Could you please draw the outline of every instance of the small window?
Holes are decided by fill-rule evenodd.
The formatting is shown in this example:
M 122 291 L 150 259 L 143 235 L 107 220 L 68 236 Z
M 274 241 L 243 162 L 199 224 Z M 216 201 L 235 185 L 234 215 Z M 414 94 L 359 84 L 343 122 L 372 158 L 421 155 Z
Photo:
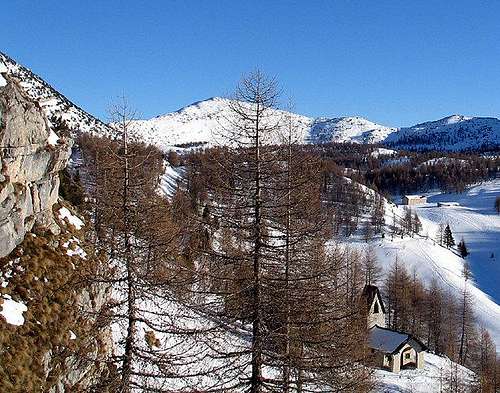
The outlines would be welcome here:
M 379 313 L 379 307 L 378 302 L 375 302 L 374 309 L 374 313 L 377 314 Z
M 405 359 L 407 359 L 407 360 L 411 358 L 411 354 L 410 353 L 406 353 L 405 355 Z

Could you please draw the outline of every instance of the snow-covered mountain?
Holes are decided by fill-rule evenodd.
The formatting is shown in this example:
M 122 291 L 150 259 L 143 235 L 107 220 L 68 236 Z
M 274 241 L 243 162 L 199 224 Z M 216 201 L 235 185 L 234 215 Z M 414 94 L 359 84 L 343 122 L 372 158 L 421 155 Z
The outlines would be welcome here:
M 496 118 L 476 117 L 468 117 L 460 115 L 453 115 L 439 120 L 422 123 L 408 128 L 402 128 L 387 136 L 383 143 L 393 146 L 408 149 L 423 149 L 444 150 L 463 151 L 463 150 L 484 148 L 489 149 L 498 149 L 500 146 L 500 120 Z
M 500 148 L 500 120 L 495 118 L 468 117 L 457 115 L 404 128 L 396 128 L 381 125 L 360 117 L 323 117 L 313 118 L 283 111 L 277 110 L 273 112 L 277 117 L 291 116 L 297 127 L 300 140 L 305 143 L 318 144 L 332 142 L 381 143 L 397 148 L 415 149 L 462 150 L 482 148 L 496 149 Z M 179 110 L 146 120 L 136 120 L 135 125 L 135 134 L 139 140 L 156 145 L 163 150 L 183 144 L 214 144 L 225 143 L 221 130 L 226 127 L 231 116 L 227 99 L 215 97 L 186 106 Z M 8 74 L 15 76 L 30 97 L 37 100 L 49 119 L 60 116 L 72 128 L 78 131 L 106 135 L 113 134 L 112 128 L 76 105 L 38 76 L 0 51 L 0 63 L 4 64 Z
M 85 111 L 73 103 L 49 84 L 30 70 L 16 62 L 4 53 L 0 52 L 0 64 L 3 63 L 8 75 L 16 77 L 22 87 L 29 97 L 38 102 L 50 121 L 53 117 L 58 117 L 64 120 L 69 127 L 77 131 L 94 133 L 102 135 L 109 135 L 112 131 L 109 126 Z
M 361 117 L 342 117 L 338 118 L 317 118 L 312 121 L 309 133 L 309 142 L 314 143 L 343 142 L 372 143 L 378 143 L 383 141 L 389 134 L 395 132 L 396 128 L 387 127 L 372 122 Z
M 197 143 L 211 144 L 224 142 L 221 135 L 230 122 L 231 114 L 229 107 L 229 99 L 215 97 L 202 101 L 196 102 L 177 111 L 147 120 L 140 120 L 135 122 L 135 131 L 141 140 L 155 144 L 164 149 L 169 146 L 182 144 Z M 300 140 L 304 143 L 353 142 L 358 143 L 377 143 L 383 141 L 395 128 L 386 127 L 372 122 L 361 117 L 319 118 L 312 118 L 280 110 L 275 110 L 273 115 L 276 119 L 291 116 L 296 126 Z
M 134 122 L 133 129 L 136 138 L 145 142 L 153 144 L 164 150 L 172 146 L 187 144 L 205 144 L 210 145 L 227 143 L 224 136 L 226 130 L 230 127 L 232 114 L 229 100 L 225 98 L 213 97 L 184 107 L 174 112 L 155 117 L 148 120 L 138 120 Z M 276 120 L 291 116 L 292 120 L 296 126 L 300 140 L 305 142 L 312 120 L 307 117 L 279 110 L 273 110 L 269 116 Z M 277 143 L 280 141 L 274 140 L 269 142 Z

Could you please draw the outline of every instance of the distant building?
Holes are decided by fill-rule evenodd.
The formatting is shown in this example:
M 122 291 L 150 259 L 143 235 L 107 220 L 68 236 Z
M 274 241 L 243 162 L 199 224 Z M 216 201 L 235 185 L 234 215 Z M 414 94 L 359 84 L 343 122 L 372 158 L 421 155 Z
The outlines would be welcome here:
M 420 369 L 424 367 L 424 353 L 426 346 L 417 339 L 409 334 L 386 328 L 385 319 L 386 313 L 384 304 L 378 287 L 371 285 L 366 285 L 361 296 L 366 301 L 367 313 L 367 325 L 369 330 L 368 345 L 372 350 L 374 365 L 388 369 L 396 374 L 403 368 L 416 368 Z
M 438 202 L 437 205 L 439 207 L 454 207 L 459 206 L 459 203 L 457 202 Z
M 427 203 L 427 198 L 426 196 L 418 195 L 404 195 L 402 199 L 402 203 L 405 205 L 413 206 Z

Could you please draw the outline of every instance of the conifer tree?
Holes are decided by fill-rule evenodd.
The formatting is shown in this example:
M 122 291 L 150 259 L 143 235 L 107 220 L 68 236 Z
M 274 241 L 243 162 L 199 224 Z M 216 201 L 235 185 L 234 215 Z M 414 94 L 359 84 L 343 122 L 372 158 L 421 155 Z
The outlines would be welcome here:
M 445 227 L 443 223 L 441 222 L 438 227 L 436 234 L 436 239 L 435 239 L 438 244 L 442 246 L 444 243 L 444 235 Z
M 207 198 L 203 203 L 203 223 L 210 231 L 211 243 L 197 261 L 197 275 L 201 278 L 193 291 L 198 299 L 197 308 L 207 314 L 221 316 L 221 321 L 213 329 L 221 332 L 229 326 L 238 326 L 246 332 L 248 339 L 236 349 L 217 352 L 217 359 L 224 359 L 229 364 L 224 371 L 224 376 L 236 371 L 234 379 L 226 383 L 225 388 L 234 391 L 241 389 L 252 392 L 305 391 L 318 384 L 332 390 L 366 386 L 369 378 L 361 363 L 366 349 L 358 344 L 366 339 L 366 321 L 361 315 L 358 302 L 362 281 L 359 257 L 339 247 L 332 253 L 324 247 L 328 232 L 322 204 L 320 165 L 299 145 L 289 118 L 276 116 L 277 93 L 276 82 L 257 72 L 244 78 L 238 87 L 234 99 L 228 103 L 232 116 L 220 132 L 222 137 L 231 141 L 231 146 L 209 150 L 209 168 L 201 169 L 206 177 Z M 198 332 L 199 341 L 206 340 L 204 332 Z M 271 375 L 267 370 L 276 370 Z
M 417 213 L 414 213 L 412 222 L 413 226 L 412 231 L 416 234 L 418 235 L 422 230 L 422 225 Z
M 466 262 L 463 267 L 462 275 L 464 280 L 461 303 L 460 306 L 460 326 L 459 335 L 460 333 L 458 359 L 460 364 L 465 365 L 470 354 L 470 349 L 471 343 L 474 339 L 474 332 L 475 318 L 472 306 L 472 299 L 467 285 L 472 275 L 469 265 Z
M 401 223 L 402 231 L 405 234 L 412 236 L 412 235 L 414 231 L 414 225 L 413 220 L 414 216 L 411 209 L 405 207 L 404 212 L 405 210 L 405 213 Z
M 455 241 L 450 227 L 449 224 L 447 224 L 444 230 L 443 235 L 443 244 L 448 248 L 449 248 L 455 245 Z
M 153 339 L 154 330 L 165 329 L 170 316 L 166 308 L 162 309 L 157 304 L 166 302 L 159 294 L 166 289 L 163 272 L 176 269 L 175 261 L 179 244 L 178 228 L 172 219 L 169 203 L 157 194 L 158 180 L 162 170 L 163 157 L 159 151 L 153 147 L 131 142 L 130 134 L 135 113 L 124 98 L 109 110 L 118 139 L 112 140 L 87 136 L 79 141 L 85 156 L 85 175 L 88 181 L 96 227 L 94 243 L 98 251 L 108 259 L 109 269 L 97 272 L 94 281 L 112 286 L 114 296 L 108 303 L 101 318 L 109 321 L 120 334 L 115 336 L 117 350 L 113 359 L 118 377 L 112 383 L 117 392 L 129 392 L 135 389 L 162 391 L 163 370 L 170 361 L 167 348 L 157 348 L 148 344 L 159 342 Z M 154 297 L 157 301 L 154 312 L 148 305 Z M 150 332 L 145 338 L 142 333 L 145 329 Z M 172 369 L 172 379 L 176 373 Z
M 467 257 L 469 254 L 467 247 L 463 238 L 462 238 L 460 242 L 459 242 L 457 247 L 459 252 L 462 257 L 463 258 Z
M 375 193 L 374 200 L 374 205 L 372 210 L 371 223 L 374 228 L 376 233 L 382 232 L 383 227 L 385 223 L 385 212 L 384 199 L 379 193 Z

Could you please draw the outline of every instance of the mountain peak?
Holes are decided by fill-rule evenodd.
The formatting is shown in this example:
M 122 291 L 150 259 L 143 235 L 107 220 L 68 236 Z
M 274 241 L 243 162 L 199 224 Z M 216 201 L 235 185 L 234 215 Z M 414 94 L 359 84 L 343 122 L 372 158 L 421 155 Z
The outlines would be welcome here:
M 390 135 L 384 142 L 391 146 L 409 149 L 444 150 L 458 151 L 474 149 L 497 149 L 500 145 L 500 120 L 495 118 L 479 117 L 470 117 L 456 114 L 438 120 L 421 123 L 411 127 L 402 128 Z
M 457 114 L 453 114 L 455 115 L 451 115 L 440 120 L 441 121 L 444 123 L 449 124 L 453 124 L 458 123 L 463 121 L 472 119 L 472 117 L 468 117 L 463 115 Z
M 495 118 L 477 117 L 470 117 L 459 114 L 455 114 L 436 120 L 398 129 L 378 124 L 360 116 L 326 117 L 311 118 L 297 114 L 292 114 L 298 125 L 303 143 L 355 142 L 353 143 L 383 143 L 397 148 L 414 149 L 451 150 L 492 149 L 500 147 L 500 120 Z M 164 114 L 148 120 L 136 120 L 137 137 L 144 142 L 166 149 L 173 145 L 195 143 L 199 142 L 208 144 L 219 143 L 213 135 L 220 134 L 221 126 L 232 116 L 227 104 L 231 99 L 218 96 L 213 96 L 185 106 L 174 112 Z M 19 64 L 4 53 L 0 52 L 0 73 L 16 77 L 27 94 L 34 100 L 39 102 L 48 119 L 59 117 L 72 129 L 104 136 L 114 134 L 110 127 L 78 107 L 33 72 Z M 280 116 L 285 112 L 275 109 L 276 116 Z

